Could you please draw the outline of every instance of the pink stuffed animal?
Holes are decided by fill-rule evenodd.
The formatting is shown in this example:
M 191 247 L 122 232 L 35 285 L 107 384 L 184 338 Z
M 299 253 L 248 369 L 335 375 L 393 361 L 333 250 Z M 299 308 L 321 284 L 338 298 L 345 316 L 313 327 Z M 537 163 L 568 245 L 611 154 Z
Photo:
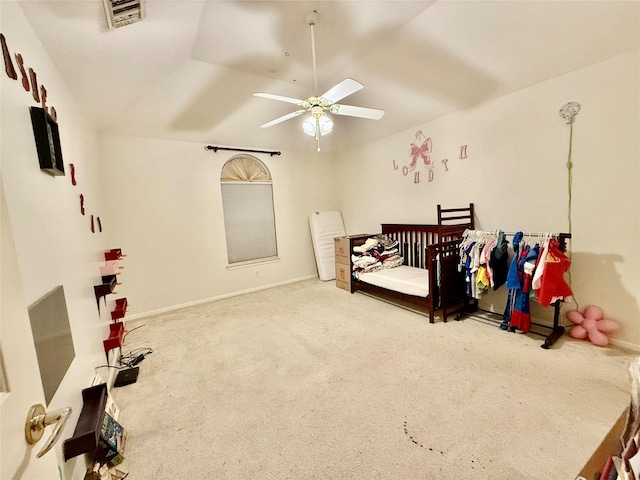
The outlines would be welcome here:
M 571 329 L 570 334 L 573 338 L 580 339 L 584 339 L 588 338 L 593 344 L 603 347 L 608 345 L 608 334 L 617 332 L 621 327 L 616 321 L 604 318 L 603 311 L 598 307 L 594 305 L 588 305 L 582 313 L 576 310 L 568 311 L 565 317 L 575 324 Z

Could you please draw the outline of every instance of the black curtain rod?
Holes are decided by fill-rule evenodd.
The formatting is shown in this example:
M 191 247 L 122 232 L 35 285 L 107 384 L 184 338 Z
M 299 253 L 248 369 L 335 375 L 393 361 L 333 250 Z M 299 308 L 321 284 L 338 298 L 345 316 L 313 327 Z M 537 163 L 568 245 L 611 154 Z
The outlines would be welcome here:
M 204 148 L 207 150 L 213 150 L 215 154 L 218 150 L 233 151 L 241 152 L 256 153 L 261 153 L 268 154 L 271 156 L 277 155 L 281 155 L 281 151 L 269 151 L 259 150 L 245 149 L 231 148 L 208 145 Z

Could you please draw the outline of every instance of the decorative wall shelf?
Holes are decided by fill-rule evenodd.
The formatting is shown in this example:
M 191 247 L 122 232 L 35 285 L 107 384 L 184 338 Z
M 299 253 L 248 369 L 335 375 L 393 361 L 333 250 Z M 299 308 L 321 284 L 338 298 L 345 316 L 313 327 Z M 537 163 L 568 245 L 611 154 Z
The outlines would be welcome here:
M 119 322 L 114 323 L 110 324 L 110 333 L 107 339 L 103 341 L 104 348 L 107 355 L 110 350 L 120 347 L 122 344 L 122 340 L 125 332 L 123 323 Z
M 127 297 L 124 298 L 116 299 L 115 309 L 111 313 L 111 317 L 113 321 L 117 320 L 124 317 L 128 306 Z
M 94 286 L 94 290 L 98 308 L 100 312 L 100 298 L 105 297 L 105 307 L 106 305 L 106 295 L 113 293 L 116 285 L 121 285 L 121 283 L 117 282 L 117 276 L 124 267 L 119 266 L 119 261 L 126 256 L 122 252 L 121 248 L 115 248 L 104 252 L 105 264 L 104 266 L 100 266 L 100 269 L 102 284 Z M 125 300 L 125 310 L 126 308 L 126 298 Z M 114 319 L 112 313 L 112 319 Z
M 101 277 L 102 279 L 103 284 L 110 284 L 114 281 L 116 282 L 115 285 L 121 285 L 122 283 L 117 281 L 116 273 L 111 275 L 104 275 Z
M 61 149 L 58 124 L 44 108 L 31 106 L 30 112 L 38 157 L 41 170 L 53 176 L 64 176 L 65 172 Z
M 103 421 L 107 396 L 107 387 L 105 383 L 90 387 L 82 390 L 83 406 L 75 429 L 72 437 L 63 442 L 63 452 L 65 461 L 82 454 L 92 452 L 96 450 Z
M 116 249 L 112 249 L 106 252 L 105 251 L 104 257 L 105 255 L 105 261 L 114 261 L 119 260 L 127 256 L 122 254 L 122 250 L 118 248 Z
M 125 267 L 119 266 L 119 260 L 112 260 L 108 261 L 107 260 L 105 265 L 100 267 L 101 275 L 117 275 L 121 273 L 120 271 Z
M 112 293 L 113 293 L 116 285 L 116 280 L 114 275 L 109 282 L 94 286 L 94 291 L 97 303 L 98 309 L 100 309 L 100 298 Z M 106 298 L 105 299 L 105 307 L 106 305 Z

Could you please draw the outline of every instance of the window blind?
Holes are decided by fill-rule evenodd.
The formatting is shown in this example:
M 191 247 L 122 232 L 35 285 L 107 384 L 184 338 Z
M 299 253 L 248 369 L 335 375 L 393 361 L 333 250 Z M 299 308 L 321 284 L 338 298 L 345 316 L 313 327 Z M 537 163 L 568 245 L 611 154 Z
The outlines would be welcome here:
M 227 250 L 229 264 L 233 264 L 255 260 L 272 258 L 277 257 L 277 249 L 272 187 L 272 183 L 244 182 L 221 182 Z

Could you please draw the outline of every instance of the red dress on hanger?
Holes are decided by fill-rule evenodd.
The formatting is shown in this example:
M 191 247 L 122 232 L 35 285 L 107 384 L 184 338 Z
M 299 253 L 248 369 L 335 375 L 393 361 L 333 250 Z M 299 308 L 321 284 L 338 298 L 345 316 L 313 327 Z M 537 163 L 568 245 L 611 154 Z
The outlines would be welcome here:
M 547 307 L 557 299 L 567 297 L 572 295 L 572 291 L 570 287 L 564 279 L 564 273 L 569 269 L 571 262 L 567 256 L 558 249 L 559 243 L 556 239 L 551 238 L 546 258 L 546 262 L 541 280 L 541 286 L 535 293 L 540 304 Z

